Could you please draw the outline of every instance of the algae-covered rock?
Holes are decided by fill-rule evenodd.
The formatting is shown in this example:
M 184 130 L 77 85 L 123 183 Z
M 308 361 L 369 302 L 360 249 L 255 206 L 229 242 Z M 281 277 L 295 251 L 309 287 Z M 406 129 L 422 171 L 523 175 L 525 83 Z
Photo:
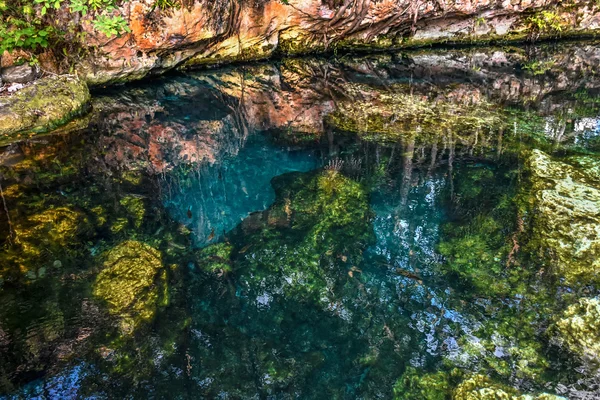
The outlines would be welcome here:
M 213 273 L 224 274 L 231 272 L 232 266 L 230 260 L 233 247 L 230 243 L 221 242 L 216 244 L 211 245 L 201 250 L 197 254 L 197 259 L 199 264 L 202 269 Z
M 143 221 L 146 211 L 143 199 L 139 197 L 131 195 L 127 195 L 120 200 L 120 204 L 127 210 L 127 212 L 133 220 L 133 223 L 136 228 L 140 227 Z
M 570 285 L 577 284 L 584 284 L 598 281 L 600 269 L 600 179 L 594 173 L 600 164 L 600 160 L 587 157 L 572 157 L 565 162 L 556 160 L 539 150 L 534 150 L 529 159 L 532 180 L 533 200 L 536 212 L 533 222 L 533 239 L 550 261 L 552 271 Z
M 486 376 L 478 374 L 470 377 L 461 382 L 455 389 L 453 395 L 453 399 L 459 400 L 510 400 L 517 399 L 519 395 L 518 390 L 494 382 Z
M 400 400 L 443 400 L 448 399 L 451 391 L 451 386 L 448 375 L 441 371 L 433 373 L 423 373 L 413 367 L 409 367 L 394 386 L 394 398 Z
M 136 241 L 126 241 L 107 251 L 104 267 L 96 279 L 93 292 L 95 296 L 106 302 L 110 313 L 122 317 L 122 326 L 127 330 L 132 329 L 141 322 L 150 320 L 154 315 L 158 307 L 168 301 L 166 290 L 166 272 L 163 268 L 160 252 L 149 245 Z
M 282 294 L 288 299 L 294 298 L 309 302 L 313 301 L 325 307 L 336 301 L 334 285 L 338 278 L 349 279 L 348 269 L 361 263 L 363 250 L 374 240 L 367 193 L 363 185 L 335 170 L 327 170 L 308 173 L 291 173 L 272 181 L 278 196 L 276 202 L 266 212 L 253 214 L 242 222 L 234 232 L 232 239 L 239 240 L 239 251 L 233 255 L 233 269 L 247 280 L 249 293 L 253 296 L 263 296 L 267 287 L 272 292 L 274 298 Z M 227 264 L 227 247 L 222 247 L 221 256 L 212 259 Z
M 13 222 L 14 232 L 14 244 L 0 253 L 0 277 L 9 280 L 25 278 L 32 280 L 44 277 L 50 268 L 54 268 L 53 257 L 60 257 L 59 254 L 69 254 L 82 244 L 78 241 L 78 235 L 85 233 L 90 227 L 88 218 L 81 212 L 69 207 L 51 207 L 40 212 L 21 218 L 14 218 Z
M 18 242 L 22 245 L 25 252 L 32 254 L 39 255 L 43 248 L 69 245 L 71 240 L 86 221 L 84 216 L 78 212 L 66 207 L 58 207 L 56 208 L 50 208 L 37 214 L 31 216 L 22 224 L 17 225 L 15 231 Z
M 85 112 L 90 98 L 90 94 L 86 84 L 73 77 L 63 76 L 54 77 L 41 79 L 12 96 L 0 98 L 0 141 L 5 142 L 15 137 L 18 133 L 43 132 L 53 129 L 64 124 L 74 117 Z
M 596 298 L 581 298 L 578 303 L 571 305 L 563 314 L 561 319 L 556 323 L 556 327 L 559 334 L 559 340 L 566 345 L 568 349 L 579 356 L 589 358 L 600 361 L 600 299 Z
M 457 400 L 567 400 L 562 397 L 556 396 L 548 393 L 544 393 L 533 395 L 522 394 L 517 390 L 508 386 L 493 381 L 485 375 L 477 374 L 470 377 L 464 380 L 455 388 L 452 399 Z

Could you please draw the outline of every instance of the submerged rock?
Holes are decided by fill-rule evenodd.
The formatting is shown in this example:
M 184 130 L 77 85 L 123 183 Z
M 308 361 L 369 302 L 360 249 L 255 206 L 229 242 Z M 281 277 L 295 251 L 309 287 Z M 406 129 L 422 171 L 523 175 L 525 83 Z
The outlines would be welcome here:
M 394 386 L 394 398 L 398 400 L 446 400 L 451 390 L 451 386 L 448 375 L 441 371 L 433 373 L 424 373 L 413 367 L 409 367 L 404 373 Z
M 535 245 L 543 252 L 551 266 L 551 270 L 569 285 L 586 284 L 598 281 L 600 270 L 600 177 L 594 173 L 600 164 L 600 160 L 587 157 L 571 157 L 566 162 L 558 161 L 538 150 L 534 150 L 529 159 L 533 189 L 534 204 L 536 212 L 533 222 L 533 237 Z
M 559 340 L 572 352 L 582 357 L 598 361 L 600 361 L 600 298 L 581 298 L 578 303 L 572 305 L 563 313 L 562 317 L 556 324 L 556 328 L 559 334 Z
M 167 302 L 166 285 L 166 272 L 163 268 L 160 252 L 152 247 L 141 242 L 130 240 L 118 245 L 107 252 L 104 267 L 96 279 L 93 292 L 95 296 L 106 302 L 110 313 L 121 317 L 121 324 L 122 330 L 129 332 L 140 323 L 152 319 L 158 307 Z
M 523 395 L 517 390 L 508 386 L 494 382 L 484 375 L 478 374 L 470 377 L 461 382 L 455 389 L 452 398 L 455 400 L 567 400 L 561 397 L 545 393 L 534 395 Z
M 12 96 L 0 98 L 0 141 L 10 140 L 21 133 L 40 132 L 45 132 L 64 124 L 74 117 L 85 112 L 90 98 L 90 94 L 86 84 L 78 79 L 66 76 L 60 76 L 41 79 Z

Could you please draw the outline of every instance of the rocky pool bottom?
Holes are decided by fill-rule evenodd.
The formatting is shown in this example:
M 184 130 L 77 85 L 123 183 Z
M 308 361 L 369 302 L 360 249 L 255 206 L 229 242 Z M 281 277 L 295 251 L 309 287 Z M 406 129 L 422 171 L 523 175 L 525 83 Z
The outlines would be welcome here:
M 0 233 L 4 239 L 0 260 L 0 395 L 9 398 L 242 398 L 555 399 L 559 398 L 592 399 L 600 397 L 600 174 L 599 81 L 594 73 L 600 50 L 591 43 L 565 46 L 388 54 L 338 59 L 299 59 L 176 76 L 93 94 L 93 113 L 65 131 L 6 147 L 1 157 Z

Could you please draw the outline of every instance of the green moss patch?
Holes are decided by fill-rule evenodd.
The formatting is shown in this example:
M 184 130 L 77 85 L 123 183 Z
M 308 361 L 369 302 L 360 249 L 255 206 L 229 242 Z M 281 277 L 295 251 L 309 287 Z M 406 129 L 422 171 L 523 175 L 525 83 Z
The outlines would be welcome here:
M 66 76 L 56 76 L 58 77 L 45 78 L 37 81 L 32 85 L 21 90 L 13 96 L 0 98 L 0 142 L 8 142 L 19 138 L 19 134 L 36 133 L 43 133 L 58 127 L 68 122 L 75 117 L 85 112 L 90 100 L 90 94 L 86 84 L 78 79 Z

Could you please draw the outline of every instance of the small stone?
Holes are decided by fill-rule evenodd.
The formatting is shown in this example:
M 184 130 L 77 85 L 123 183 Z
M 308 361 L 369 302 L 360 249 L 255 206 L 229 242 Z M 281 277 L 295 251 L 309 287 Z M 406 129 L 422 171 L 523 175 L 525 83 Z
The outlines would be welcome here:
M 9 86 L 8 85 L 7 91 L 10 93 L 16 92 L 24 87 L 24 85 L 19 83 L 14 83 Z
M 20 65 L 7 67 L 2 69 L 1 77 L 4 82 L 9 83 L 27 83 L 32 81 L 36 79 L 37 75 L 37 68 L 32 67 L 28 64 L 24 64 Z

